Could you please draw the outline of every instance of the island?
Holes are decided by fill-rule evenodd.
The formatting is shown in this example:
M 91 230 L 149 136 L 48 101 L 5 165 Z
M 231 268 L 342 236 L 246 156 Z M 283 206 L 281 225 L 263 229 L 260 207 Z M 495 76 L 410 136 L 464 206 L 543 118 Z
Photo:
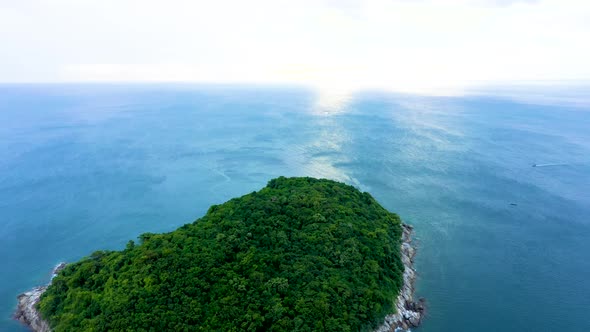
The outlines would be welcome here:
M 424 302 L 413 300 L 414 270 L 412 266 L 415 249 L 411 243 L 412 228 L 402 223 L 397 215 L 386 210 L 370 194 L 345 184 L 325 179 L 280 177 L 272 180 L 262 189 L 218 205 L 213 205 L 203 217 L 172 232 L 162 234 L 144 233 L 137 243 L 130 241 L 122 251 L 98 251 L 77 262 L 61 266 L 50 284 L 20 295 L 16 317 L 36 331 L 348 331 L 391 331 L 418 325 L 423 315 Z

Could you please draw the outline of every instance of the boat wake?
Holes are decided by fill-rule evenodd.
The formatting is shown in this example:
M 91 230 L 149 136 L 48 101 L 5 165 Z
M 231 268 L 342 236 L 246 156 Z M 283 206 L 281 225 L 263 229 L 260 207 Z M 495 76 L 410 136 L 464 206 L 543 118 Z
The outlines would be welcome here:
M 533 164 L 532 167 L 542 167 L 559 166 L 566 166 L 569 164 L 565 163 L 549 163 L 545 164 Z

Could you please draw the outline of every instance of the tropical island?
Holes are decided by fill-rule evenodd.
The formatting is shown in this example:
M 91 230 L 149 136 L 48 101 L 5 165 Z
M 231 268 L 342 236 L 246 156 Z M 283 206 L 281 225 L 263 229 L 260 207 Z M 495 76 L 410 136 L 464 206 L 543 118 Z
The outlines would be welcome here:
M 270 181 L 265 188 L 219 205 L 211 206 L 205 216 L 172 232 L 162 234 L 144 233 L 139 238 L 139 244 L 131 240 L 122 251 L 98 251 L 77 262 L 61 266 L 50 284 L 19 296 L 18 318 L 35 330 L 72 331 L 387 331 L 419 324 L 424 307 L 422 301 L 414 302 L 412 297 L 415 274 L 411 265 L 415 249 L 410 244 L 411 227 L 403 224 L 397 215 L 386 210 L 368 193 L 364 193 L 351 186 L 325 179 L 280 177 Z

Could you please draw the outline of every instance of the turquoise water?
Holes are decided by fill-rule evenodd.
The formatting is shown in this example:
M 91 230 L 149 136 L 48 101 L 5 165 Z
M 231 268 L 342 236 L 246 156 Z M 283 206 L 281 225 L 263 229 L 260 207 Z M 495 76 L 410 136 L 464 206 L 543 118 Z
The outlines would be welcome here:
M 590 331 L 590 180 L 590 107 L 527 103 L 492 97 L 424 97 L 379 93 L 341 94 L 286 87 L 247 87 L 147 85 L 3 85 L 0 94 L 0 332 L 25 330 L 9 318 L 19 293 L 48 280 L 51 268 L 59 261 L 74 261 L 98 249 L 119 249 L 142 232 L 167 232 L 204 214 L 208 206 L 261 188 L 268 180 L 279 175 L 324 177 L 344 181 L 372 193 L 385 207 L 400 214 L 405 221 L 414 225 L 419 246 L 417 294 L 428 298 L 429 313 L 420 331 Z

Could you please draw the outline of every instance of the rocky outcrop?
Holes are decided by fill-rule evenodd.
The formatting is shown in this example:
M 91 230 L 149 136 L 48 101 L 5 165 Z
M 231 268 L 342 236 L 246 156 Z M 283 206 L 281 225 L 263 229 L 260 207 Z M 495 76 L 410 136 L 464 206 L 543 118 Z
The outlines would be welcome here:
M 36 306 L 39 301 L 41 296 L 47 288 L 47 286 L 42 286 L 36 287 L 29 291 L 19 295 L 17 309 L 13 317 L 28 326 L 32 331 L 39 332 L 50 332 L 51 330 L 48 323 L 44 320 L 42 318 L 36 307 Z M 62 262 L 55 266 L 52 272 L 52 280 L 67 264 Z
M 386 316 L 384 322 L 375 332 L 386 332 L 395 331 L 401 329 L 406 330 L 412 327 L 417 327 L 420 323 L 425 311 L 425 301 L 422 297 L 418 301 L 414 301 L 414 284 L 416 277 L 416 273 L 413 265 L 413 261 L 416 251 L 415 247 L 411 243 L 411 238 L 413 227 L 405 224 L 402 224 L 403 229 L 401 251 L 401 257 L 405 268 L 403 276 L 404 283 L 402 288 L 395 303 L 396 313 Z

